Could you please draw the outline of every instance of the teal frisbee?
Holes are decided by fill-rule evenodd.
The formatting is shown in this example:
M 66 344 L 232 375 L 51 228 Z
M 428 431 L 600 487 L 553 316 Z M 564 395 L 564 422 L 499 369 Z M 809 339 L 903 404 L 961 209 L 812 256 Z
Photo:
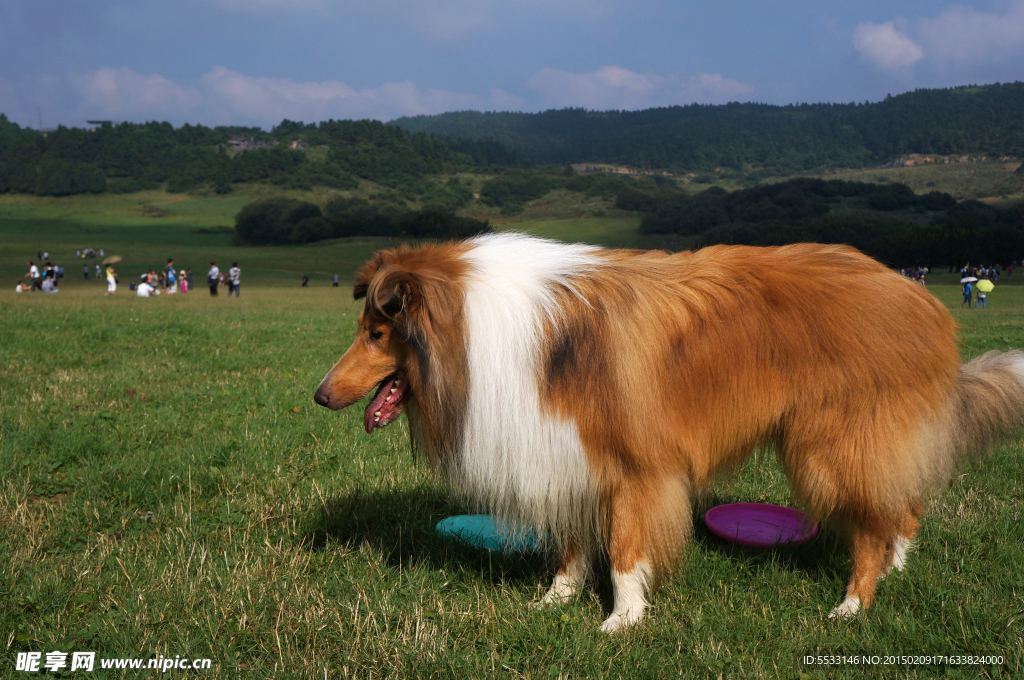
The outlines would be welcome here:
M 440 521 L 435 528 L 436 533 L 443 538 L 456 541 L 461 544 L 490 551 L 507 553 L 518 552 L 540 552 L 542 548 L 541 542 L 533 532 L 526 528 L 496 521 L 491 515 L 455 515 Z

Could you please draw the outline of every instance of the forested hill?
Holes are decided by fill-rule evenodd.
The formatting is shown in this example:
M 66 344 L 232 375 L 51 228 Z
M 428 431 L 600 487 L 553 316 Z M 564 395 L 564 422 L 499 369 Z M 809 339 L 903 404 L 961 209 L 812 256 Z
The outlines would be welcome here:
M 308 189 L 317 186 L 353 188 L 361 177 L 383 185 L 420 193 L 434 186 L 423 178 L 473 165 L 472 157 L 452 151 L 445 142 L 427 134 L 410 134 L 377 121 L 327 121 L 315 125 L 285 120 L 267 133 L 258 128 L 185 126 L 176 128 L 165 122 L 103 124 L 92 130 L 61 127 L 47 133 L 17 126 L 0 113 L 0 193 L 9 192 L 61 195 L 103 191 L 126 192 L 162 187 L 170 191 L 187 191 L 200 185 L 212 185 L 219 194 L 229 192 L 235 183 L 263 181 L 289 188 Z M 469 153 L 488 144 L 462 144 Z
M 591 162 L 678 171 L 698 171 L 717 167 L 762 168 L 775 175 L 825 166 L 860 167 L 888 161 L 909 153 L 1024 156 L 1024 83 L 1015 83 L 913 91 L 875 103 L 770 105 L 764 104 L 689 105 L 634 111 L 593 112 L 582 109 L 551 110 L 539 113 L 485 113 L 466 111 L 438 115 L 400 118 L 391 123 L 411 132 L 423 132 L 468 140 L 491 140 L 534 162 L 544 164 Z

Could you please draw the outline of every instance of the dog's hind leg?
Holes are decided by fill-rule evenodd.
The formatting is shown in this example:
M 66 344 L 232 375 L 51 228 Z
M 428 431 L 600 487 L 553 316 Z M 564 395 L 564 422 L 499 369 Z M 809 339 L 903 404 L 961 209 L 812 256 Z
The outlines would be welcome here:
M 897 534 L 888 545 L 884 571 L 879 575 L 879 580 L 883 580 L 893 571 L 901 571 L 905 568 L 909 552 L 912 547 L 920 525 L 919 519 L 923 513 L 924 509 L 923 504 L 919 501 L 913 501 L 905 512 L 900 524 L 900 528 Z
M 869 527 L 859 526 L 851 531 L 853 559 L 853 569 L 844 601 L 830 612 L 829 618 L 849 618 L 855 616 L 861 609 L 870 607 L 873 602 L 876 584 L 880 577 L 887 554 L 888 541 L 884 534 Z
M 589 562 L 587 556 L 573 545 L 569 545 L 563 551 L 561 558 L 561 564 L 553 580 L 551 587 L 535 606 L 542 606 L 564 603 L 571 599 L 585 582 L 589 569 Z

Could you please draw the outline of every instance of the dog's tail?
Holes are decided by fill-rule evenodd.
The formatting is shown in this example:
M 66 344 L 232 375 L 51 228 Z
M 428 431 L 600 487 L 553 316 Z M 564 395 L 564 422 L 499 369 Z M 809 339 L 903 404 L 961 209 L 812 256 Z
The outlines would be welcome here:
M 956 390 L 952 401 L 951 426 L 953 463 L 969 460 L 984 452 L 999 440 L 1024 425 L 1024 351 L 1013 350 L 1005 352 L 991 351 L 962 365 Z

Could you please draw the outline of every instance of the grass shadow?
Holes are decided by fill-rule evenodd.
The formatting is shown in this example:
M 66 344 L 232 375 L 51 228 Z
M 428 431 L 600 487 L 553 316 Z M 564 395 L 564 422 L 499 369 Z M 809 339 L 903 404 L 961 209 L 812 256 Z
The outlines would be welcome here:
M 828 531 L 825 525 L 820 526 L 818 535 L 806 542 L 795 546 L 783 545 L 773 548 L 759 548 L 742 546 L 723 539 L 711 532 L 704 520 L 705 513 L 714 506 L 749 501 L 730 495 L 709 493 L 696 500 L 692 508 L 694 523 L 693 546 L 735 560 L 755 573 L 759 570 L 778 569 L 800 573 L 810 580 L 845 579 L 849 567 L 847 563 L 849 556 L 846 546 L 836 535 Z
M 329 499 L 319 508 L 304 535 L 304 542 L 312 550 L 327 550 L 331 545 L 366 546 L 380 553 L 389 566 L 420 564 L 434 570 L 478 572 L 485 579 L 514 586 L 538 583 L 550 576 L 551 562 L 546 556 L 534 553 L 503 553 L 471 548 L 442 538 L 435 533 L 436 524 L 447 517 L 467 512 L 431 488 L 375 490 L 367 491 L 357 488 L 350 493 Z

